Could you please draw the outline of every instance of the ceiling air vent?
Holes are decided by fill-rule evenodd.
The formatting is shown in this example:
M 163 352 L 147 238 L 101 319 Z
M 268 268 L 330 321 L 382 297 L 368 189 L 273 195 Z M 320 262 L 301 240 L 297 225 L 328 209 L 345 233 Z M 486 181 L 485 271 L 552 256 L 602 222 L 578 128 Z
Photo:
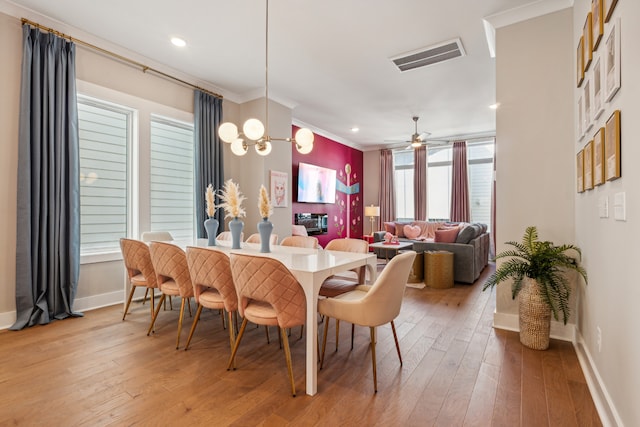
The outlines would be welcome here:
M 396 57 L 390 58 L 402 72 L 417 68 L 423 67 L 466 55 L 460 39 L 456 39 L 448 41 L 407 53 L 401 55 Z

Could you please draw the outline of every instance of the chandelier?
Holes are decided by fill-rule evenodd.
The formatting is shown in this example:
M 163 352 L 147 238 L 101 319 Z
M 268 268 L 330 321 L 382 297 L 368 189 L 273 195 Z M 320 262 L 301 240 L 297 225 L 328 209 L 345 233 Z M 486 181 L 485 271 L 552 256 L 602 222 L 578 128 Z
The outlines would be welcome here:
M 253 144 L 258 155 L 267 156 L 272 150 L 272 141 L 284 141 L 293 143 L 300 154 L 308 154 L 313 148 L 313 144 L 314 136 L 312 131 L 306 128 L 300 128 L 296 133 L 294 138 L 274 138 L 269 135 L 269 102 L 268 69 L 268 28 L 269 24 L 268 9 L 268 0 L 266 0 L 265 27 L 265 115 L 266 130 L 262 122 L 255 118 L 250 118 L 243 124 L 242 133 L 238 132 L 238 128 L 233 122 L 226 122 L 220 125 L 218 129 L 218 135 L 225 142 L 231 144 L 231 151 L 236 155 L 241 156 L 247 153 L 249 144 Z M 245 138 L 251 141 L 246 142 Z

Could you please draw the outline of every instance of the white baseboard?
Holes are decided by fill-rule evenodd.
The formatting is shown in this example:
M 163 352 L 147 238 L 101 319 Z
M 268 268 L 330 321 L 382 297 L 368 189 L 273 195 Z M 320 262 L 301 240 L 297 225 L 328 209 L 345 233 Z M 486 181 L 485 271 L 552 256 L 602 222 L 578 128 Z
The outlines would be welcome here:
M 83 312 L 104 307 L 123 303 L 123 290 L 82 298 L 76 298 L 73 305 L 73 310 L 77 312 Z M 15 310 L 10 312 L 0 313 L 0 329 L 7 329 L 16 322 L 16 314 Z
M 574 344 L 575 350 L 593 400 L 602 423 L 604 427 L 621 427 L 624 425 L 619 415 L 595 364 L 581 334 L 577 332 L 577 342 Z
M 552 320 L 551 325 L 550 338 L 557 339 L 574 343 L 576 342 L 576 329 L 574 324 L 570 324 L 564 325 L 563 323 Z M 493 325 L 495 328 L 518 332 L 519 332 L 519 322 L 517 314 L 511 314 L 494 312 L 494 318 Z

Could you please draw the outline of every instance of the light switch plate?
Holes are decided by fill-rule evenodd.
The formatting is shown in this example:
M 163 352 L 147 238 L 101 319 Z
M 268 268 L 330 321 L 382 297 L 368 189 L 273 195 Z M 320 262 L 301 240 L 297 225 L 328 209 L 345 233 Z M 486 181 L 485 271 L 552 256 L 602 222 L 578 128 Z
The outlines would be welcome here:
M 608 196 L 604 196 L 599 198 L 598 203 L 598 209 L 599 217 L 602 218 L 607 218 L 609 217 L 609 213 Z
M 614 216 L 615 220 L 620 221 L 626 221 L 626 199 L 625 192 L 619 192 L 614 195 Z

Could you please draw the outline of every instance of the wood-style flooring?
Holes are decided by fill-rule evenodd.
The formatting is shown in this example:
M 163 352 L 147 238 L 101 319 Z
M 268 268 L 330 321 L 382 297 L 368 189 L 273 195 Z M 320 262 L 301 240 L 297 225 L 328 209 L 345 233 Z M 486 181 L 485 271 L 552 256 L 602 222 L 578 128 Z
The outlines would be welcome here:
M 477 283 L 441 290 L 407 288 L 401 314 L 395 321 L 404 362 L 400 367 L 389 325 L 378 329 L 378 394 L 373 393 L 369 329 L 356 327 L 355 348 L 350 352 L 350 328 L 343 324 L 337 353 L 332 321 L 324 366 L 318 375 L 318 395 L 311 397 L 304 394 L 304 340 L 298 340 L 299 331 L 297 327 L 290 338 L 298 397 L 291 397 L 284 354 L 279 348 L 276 330 L 272 327 L 269 345 L 263 328 L 248 327 L 237 356 L 237 371 L 226 371 L 230 343 L 218 313 L 205 310 L 188 351 L 183 351 L 192 319 L 187 316 L 182 333 L 180 350 L 175 350 L 178 310 L 159 312 L 155 335 L 145 336 L 150 319 L 148 304 L 134 303 L 126 321 L 122 321 L 122 305 L 86 312 L 84 318 L 69 319 L 17 332 L 0 331 L 0 425 L 43 426 L 205 425 L 210 426 L 349 426 L 597 426 L 601 424 L 571 343 L 553 340 L 549 350 L 540 352 L 522 347 L 516 333 L 492 329 L 495 293 L 481 291 L 482 282 L 492 270 L 488 267 Z

